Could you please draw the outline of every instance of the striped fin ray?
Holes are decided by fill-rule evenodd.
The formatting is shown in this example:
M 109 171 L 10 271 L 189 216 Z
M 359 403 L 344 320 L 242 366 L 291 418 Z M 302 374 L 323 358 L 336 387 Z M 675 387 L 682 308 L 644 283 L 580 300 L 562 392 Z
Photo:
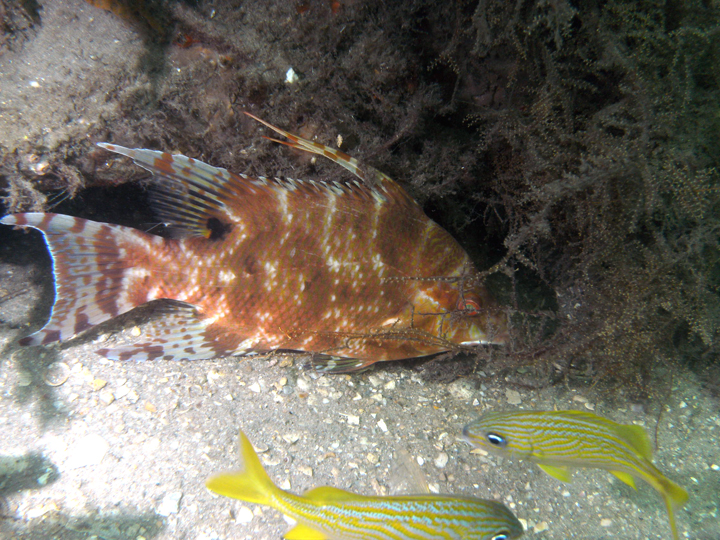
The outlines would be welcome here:
M 126 293 L 134 279 L 130 270 L 134 266 L 132 261 L 124 256 L 124 246 L 131 244 L 148 244 L 156 241 L 152 236 L 130 228 L 105 224 L 68 216 L 48 213 L 25 213 L 6 216 L 0 220 L 1 224 L 35 228 L 41 231 L 51 254 L 55 286 L 55 300 L 49 320 L 42 329 L 20 341 L 24 345 L 39 345 L 67 339 L 99 323 L 110 319 L 135 307 L 137 303 Z
M 230 339 L 209 325 L 211 321 L 201 315 L 194 306 L 178 302 L 166 302 L 154 314 L 153 320 L 142 326 L 142 341 L 125 346 L 99 349 L 97 353 L 112 360 L 133 360 L 140 361 L 161 359 L 166 360 L 202 360 L 246 352 L 245 348 L 238 351 L 237 343 L 238 339 Z
M 234 221 L 226 207 L 246 197 L 251 204 L 252 196 L 263 190 L 274 197 L 285 196 L 283 192 L 330 193 L 337 196 L 375 197 L 386 201 L 386 196 L 378 190 L 359 183 L 349 184 L 338 182 L 319 182 L 307 180 L 258 177 L 252 178 L 243 174 L 233 174 L 226 170 L 183 155 L 144 149 L 132 149 L 108 143 L 97 143 L 101 148 L 131 158 L 135 163 L 153 174 L 155 178 L 151 194 L 152 206 L 166 225 L 170 226 L 175 236 L 184 237 L 200 236 L 211 239 L 222 238 Z M 411 201 L 399 186 L 395 191 Z
M 208 238 L 218 232 L 216 224 L 208 222 L 214 217 L 222 222 L 227 222 L 223 209 L 226 202 L 238 195 L 236 187 L 245 183 L 246 177 L 234 175 L 223 168 L 214 167 L 184 155 L 143 149 L 131 149 L 108 143 L 96 143 L 100 147 L 112 152 L 129 157 L 138 165 L 154 174 L 157 182 L 153 187 L 153 206 L 161 218 L 184 236 L 202 236 Z
M 374 196 L 383 201 L 389 197 L 413 206 L 418 204 L 392 179 L 380 171 L 368 165 L 361 163 L 356 159 L 341 151 L 313 141 L 308 140 L 277 127 L 246 111 L 245 114 L 279 134 L 287 138 L 290 142 L 283 141 L 268 137 L 266 138 L 275 142 L 297 149 L 325 157 L 341 166 L 363 181 L 363 185 L 372 190 Z

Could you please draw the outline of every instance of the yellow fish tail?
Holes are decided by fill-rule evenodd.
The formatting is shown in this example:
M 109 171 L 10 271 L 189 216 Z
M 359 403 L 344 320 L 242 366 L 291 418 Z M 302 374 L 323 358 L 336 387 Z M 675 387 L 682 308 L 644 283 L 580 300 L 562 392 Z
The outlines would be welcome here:
M 217 494 L 253 503 L 261 504 L 275 507 L 277 503 L 277 496 L 281 490 L 274 484 L 264 469 L 257 454 L 252 445 L 244 433 L 240 430 L 240 452 L 244 466 L 242 470 L 237 472 L 220 474 L 207 480 L 206 487 Z
M 679 540 L 674 512 L 677 509 L 683 506 L 687 501 L 689 497 L 687 491 L 667 478 L 661 475 L 658 470 L 658 476 L 648 480 L 661 494 L 665 503 L 669 521 L 671 528 L 674 540 Z

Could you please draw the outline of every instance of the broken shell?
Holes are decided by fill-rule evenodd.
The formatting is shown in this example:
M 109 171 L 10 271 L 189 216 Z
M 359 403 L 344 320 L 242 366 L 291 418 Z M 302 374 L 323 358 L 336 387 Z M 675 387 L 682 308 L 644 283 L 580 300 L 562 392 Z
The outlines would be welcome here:
M 55 362 L 48 367 L 44 376 L 44 380 L 46 384 L 53 387 L 62 385 L 64 383 L 68 380 L 70 373 L 70 368 L 65 362 Z

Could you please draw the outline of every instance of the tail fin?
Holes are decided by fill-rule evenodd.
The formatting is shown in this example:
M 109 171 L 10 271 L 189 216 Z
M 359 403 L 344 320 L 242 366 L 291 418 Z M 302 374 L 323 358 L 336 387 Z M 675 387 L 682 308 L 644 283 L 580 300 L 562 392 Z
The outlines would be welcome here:
M 271 506 L 275 506 L 275 496 L 280 490 L 272 481 L 264 469 L 252 445 L 244 433 L 240 430 L 240 451 L 243 462 L 243 470 L 232 473 L 221 474 L 208 479 L 205 486 L 210 490 L 221 495 L 249 502 Z
M 142 273 L 129 271 L 139 262 L 132 254 L 140 249 L 147 251 L 149 245 L 161 243 L 163 239 L 126 227 L 105 224 L 59 214 L 43 213 L 22 213 L 6 216 L 0 220 L 1 224 L 35 228 L 41 231 L 51 253 L 55 286 L 55 300 L 49 320 L 43 328 L 20 341 L 24 345 L 39 345 L 67 339 L 99 323 L 110 319 L 148 301 L 147 294 L 148 286 L 143 284 Z
M 660 487 L 660 491 L 664 500 L 674 540 L 678 540 L 679 538 L 674 514 L 674 510 L 682 507 L 687 501 L 689 497 L 687 491 L 667 478 L 661 477 L 658 481 Z

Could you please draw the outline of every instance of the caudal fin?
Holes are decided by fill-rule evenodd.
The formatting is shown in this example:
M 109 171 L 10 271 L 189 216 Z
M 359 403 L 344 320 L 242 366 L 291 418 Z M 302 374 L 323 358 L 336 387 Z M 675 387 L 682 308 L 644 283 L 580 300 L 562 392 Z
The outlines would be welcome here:
M 660 491 L 664 500 L 674 540 L 679 540 L 674 511 L 680 508 L 687 502 L 689 496 L 686 490 L 663 476 L 659 483 L 661 487 Z
M 148 285 L 141 272 L 131 271 L 139 262 L 136 253 L 147 251 L 149 246 L 162 243 L 162 239 L 130 228 L 100 223 L 64 215 L 48 213 L 21 213 L 6 216 L 0 220 L 1 224 L 35 228 L 41 231 L 51 253 L 55 286 L 55 300 L 49 320 L 42 329 L 20 340 L 22 345 L 40 345 L 65 340 L 99 323 L 110 319 L 148 301 L 147 293 Z
M 207 480 L 206 487 L 210 490 L 221 495 L 253 503 L 275 506 L 275 494 L 280 490 L 272 481 L 265 471 L 252 445 L 244 433 L 240 430 L 240 451 L 243 462 L 243 469 L 237 472 L 220 474 Z

